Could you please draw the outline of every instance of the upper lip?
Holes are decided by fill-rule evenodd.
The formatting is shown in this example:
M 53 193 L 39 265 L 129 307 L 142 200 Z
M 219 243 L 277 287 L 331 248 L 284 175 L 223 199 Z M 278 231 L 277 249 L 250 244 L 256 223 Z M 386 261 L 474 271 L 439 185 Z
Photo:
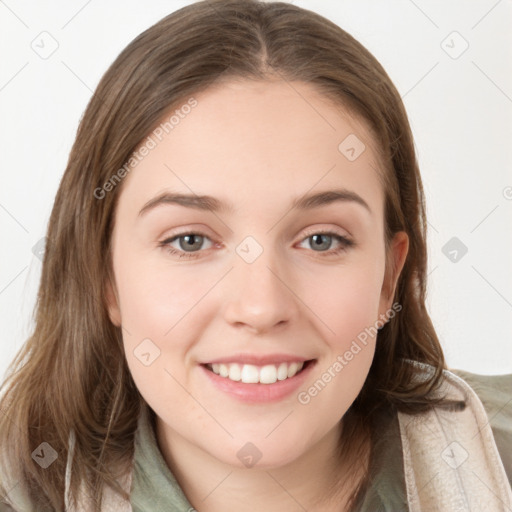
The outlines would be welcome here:
M 228 364 L 232 363 L 249 364 L 260 366 L 283 363 L 284 362 L 288 363 L 295 362 L 305 362 L 312 359 L 290 354 L 269 354 L 265 355 L 261 354 L 252 354 L 242 353 L 240 354 L 236 354 L 207 361 L 202 364 Z

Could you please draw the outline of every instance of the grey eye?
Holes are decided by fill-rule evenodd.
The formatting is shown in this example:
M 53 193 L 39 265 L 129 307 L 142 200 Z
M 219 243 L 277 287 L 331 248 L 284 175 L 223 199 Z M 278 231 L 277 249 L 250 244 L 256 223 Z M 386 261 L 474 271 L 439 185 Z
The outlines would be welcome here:
M 183 250 L 189 252 L 193 252 L 196 250 L 200 249 L 204 242 L 204 238 L 202 235 L 194 234 L 189 234 L 185 235 L 182 235 L 176 238 L 179 240 L 179 247 Z
M 321 250 L 319 251 L 327 250 L 331 247 L 332 243 L 332 236 L 325 234 L 316 234 L 307 238 L 310 240 L 311 247 L 315 250 Z

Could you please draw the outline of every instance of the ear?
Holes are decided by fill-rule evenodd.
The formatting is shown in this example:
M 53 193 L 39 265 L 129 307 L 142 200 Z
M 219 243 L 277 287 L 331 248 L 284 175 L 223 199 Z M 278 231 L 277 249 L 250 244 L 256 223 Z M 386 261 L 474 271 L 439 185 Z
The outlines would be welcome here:
M 110 320 L 117 327 L 121 327 L 121 315 L 117 291 L 115 284 L 112 283 L 112 278 L 108 277 L 105 286 L 105 295 L 107 303 L 107 308 Z
M 390 244 L 386 258 L 386 270 L 381 292 L 380 304 L 379 309 L 379 314 L 385 314 L 391 307 L 399 277 L 405 263 L 409 245 L 409 237 L 405 231 L 400 231 L 395 234 Z

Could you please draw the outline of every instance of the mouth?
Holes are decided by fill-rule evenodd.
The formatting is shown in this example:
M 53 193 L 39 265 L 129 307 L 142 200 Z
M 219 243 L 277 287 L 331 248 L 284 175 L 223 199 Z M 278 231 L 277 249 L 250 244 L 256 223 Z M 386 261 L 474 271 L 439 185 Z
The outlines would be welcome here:
M 273 364 L 257 365 L 234 362 L 224 363 L 210 363 L 202 364 L 203 367 L 214 374 L 224 379 L 245 384 L 256 384 L 271 385 L 277 382 L 288 380 L 303 372 L 317 360 L 314 359 L 308 360 L 286 361 Z

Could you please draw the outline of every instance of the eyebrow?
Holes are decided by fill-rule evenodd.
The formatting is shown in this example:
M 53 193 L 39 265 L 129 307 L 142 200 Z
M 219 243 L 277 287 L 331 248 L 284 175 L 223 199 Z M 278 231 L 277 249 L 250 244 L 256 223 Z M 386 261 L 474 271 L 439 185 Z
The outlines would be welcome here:
M 225 212 L 232 211 L 235 209 L 231 204 L 225 203 L 216 198 L 206 195 L 187 194 L 167 192 L 163 192 L 146 203 L 139 212 L 140 217 L 156 207 L 167 204 L 172 205 L 178 205 L 199 210 L 217 212 Z M 366 201 L 359 195 L 352 191 L 342 188 L 311 194 L 307 194 L 294 199 L 291 205 L 291 209 L 296 208 L 300 210 L 308 210 L 331 204 L 338 202 L 350 202 L 355 203 L 363 207 L 371 214 L 372 210 Z

